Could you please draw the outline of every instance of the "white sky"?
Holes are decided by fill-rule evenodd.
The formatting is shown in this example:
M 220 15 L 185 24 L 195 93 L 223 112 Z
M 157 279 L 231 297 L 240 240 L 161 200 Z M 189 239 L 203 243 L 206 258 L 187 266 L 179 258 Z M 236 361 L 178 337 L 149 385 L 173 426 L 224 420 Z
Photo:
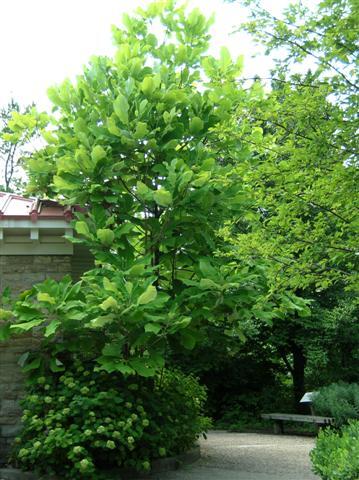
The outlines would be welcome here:
M 34 101 L 40 109 L 48 109 L 50 104 L 47 99 L 46 91 L 49 86 L 60 83 L 67 77 L 73 78 L 78 74 L 91 55 L 111 54 L 113 50 L 111 32 L 111 24 L 120 25 L 122 12 L 129 12 L 138 6 L 145 6 L 149 0 L 0 0 L 0 106 L 5 105 L 12 96 L 23 105 Z M 266 75 L 270 62 L 262 58 L 251 59 L 254 48 L 246 34 L 230 35 L 233 26 L 238 25 L 244 18 L 244 11 L 239 6 L 239 1 L 229 5 L 222 0 L 189 0 L 190 7 L 198 6 L 205 14 L 210 15 L 213 11 L 216 16 L 216 24 L 212 27 L 213 39 L 212 53 L 216 53 L 220 46 L 226 45 L 234 55 L 245 54 L 246 75 L 251 76 L 256 73 Z M 264 0 L 263 4 L 277 14 L 288 4 L 290 0 Z

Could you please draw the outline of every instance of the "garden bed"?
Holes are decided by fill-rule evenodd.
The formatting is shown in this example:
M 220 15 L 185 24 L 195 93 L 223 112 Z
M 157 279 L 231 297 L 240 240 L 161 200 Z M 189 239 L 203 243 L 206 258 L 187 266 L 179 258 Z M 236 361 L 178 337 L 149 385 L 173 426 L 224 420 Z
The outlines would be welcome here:
M 150 479 L 153 474 L 176 470 L 180 468 L 183 465 L 189 464 L 194 462 L 200 458 L 200 447 L 198 446 L 185 453 L 172 457 L 154 460 L 152 463 L 152 468 L 150 473 L 140 473 L 127 469 L 125 470 L 121 469 L 108 471 L 109 480 L 127 480 L 139 478 L 143 479 L 148 478 Z M 59 477 L 46 477 L 36 478 L 35 474 L 28 472 L 24 472 L 18 469 L 12 468 L 0 468 L 0 480 L 60 480 Z

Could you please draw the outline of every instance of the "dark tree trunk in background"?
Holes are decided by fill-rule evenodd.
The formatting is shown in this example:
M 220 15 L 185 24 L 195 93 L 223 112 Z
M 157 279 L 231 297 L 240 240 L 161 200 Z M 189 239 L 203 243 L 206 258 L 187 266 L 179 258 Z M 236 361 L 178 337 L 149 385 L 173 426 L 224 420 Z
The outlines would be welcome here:
M 305 374 L 306 358 L 304 354 L 303 347 L 299 346 L 295 344 L 291 344 L 291 348 L 293 356 L 293 368 L 292 372 L 293 382 L 293 398 L 295 411 L 302 413 L 308 413 L 305 406 L 300 405 L 300 401 L 305 392 Z

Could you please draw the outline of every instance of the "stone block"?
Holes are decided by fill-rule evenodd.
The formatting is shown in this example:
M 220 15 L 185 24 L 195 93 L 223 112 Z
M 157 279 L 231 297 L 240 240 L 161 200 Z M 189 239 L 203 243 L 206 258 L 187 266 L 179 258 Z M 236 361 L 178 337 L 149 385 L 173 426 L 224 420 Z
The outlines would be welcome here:
M 33 257 L 34 259 L 34 264 L 43 264 L 41 265 L 47 264 L 51 264 L 53 260 L 53 258 L 52 256 L 44 255 L 38 255 Z
M 10 425 L 14 425 L 15 422 L 18 421 L 22 411 L 18 401 L 17 400 L 3 399 L 0 402 L 0 424 L 2 427 Z
M 62 279 L 66 274 L 71 272 L 52 272 L 48 274 L 46 274 L 46 278 L 50 278 L 55 280 L 58 281 L 62 280 Z
M 23 472 L 17 469 L 7 468 L 1 468 L 0 471 L 0 480 L 36 480 L 36 478 L 34 474 L 26 472 Z
M 0 386 L 0 397 L 7 400 L 17 400 L 21 399 L 24 395 L 25 391 L 23 381 L 23 377 L 19 377 L 21 378 L 17 381 L 14 381 L 6 383 Z M 0 383 L 1 381 L 1 376 L 0 378 Z
M 20 432 L 22 427 L 20 423 L 18 422 L 12 425 L 2 425 L 0 428 L 1 436 L 4 438 L 10 438 L 12 439 L 16 437 Z

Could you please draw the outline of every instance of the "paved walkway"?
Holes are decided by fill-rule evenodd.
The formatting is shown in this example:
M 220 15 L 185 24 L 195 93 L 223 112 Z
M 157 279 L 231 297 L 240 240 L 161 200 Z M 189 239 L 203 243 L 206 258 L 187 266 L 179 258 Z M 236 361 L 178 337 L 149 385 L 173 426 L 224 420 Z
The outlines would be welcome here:
M 155 480 L 319 480 L 311 471 L 309 453 L 314 445 L 314 439 L 306 437 L 282 435 L 278 435 L 243 433 L 229 433 L 217 431 L 209 433 L 207 440 L 201 441 L 202 458 L 197 462 L 178 471 L 154 475 Z

